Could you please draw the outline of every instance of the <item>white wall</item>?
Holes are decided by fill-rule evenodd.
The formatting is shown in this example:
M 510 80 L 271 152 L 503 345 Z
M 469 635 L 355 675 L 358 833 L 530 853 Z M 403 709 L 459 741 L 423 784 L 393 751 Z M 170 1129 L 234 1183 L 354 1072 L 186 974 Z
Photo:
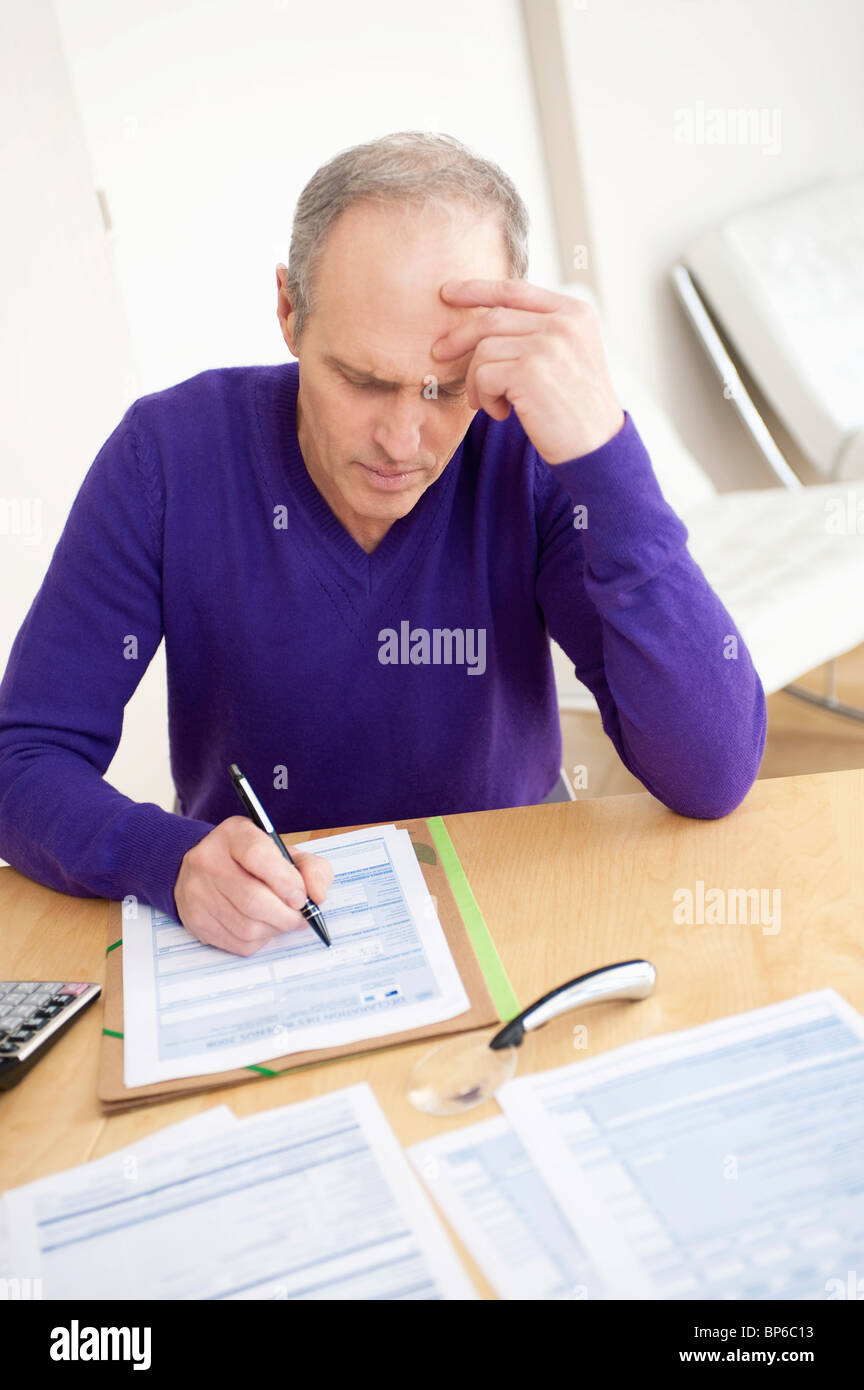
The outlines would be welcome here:
M 0 247 L 4 267 L 0 367 L 0 667 L 4 668 L 15 636 L 40 584 L 78 488 L 94 457 L 133 397 L 137 374 L 134 352 L 96 192 L 96 183 L 78 113 L 55 13 L 48 0 L 5 0 L 0 6 L 0 184 L 3 194 Z M 127 710 L 123 740 L 108 773 L 110 782 L 137 799 L 171 804 L 164 684 L 164 649 L 160 648 Z
M 114 275 L 91 169 L 50 0 L 6 3 L 0 4 L 0 180 L 4 210 L 0 223 L 0 256 L 4 268 L 0 347 L 0 668 L 43 576 L 76 491 L 91 460 L 126 408 L 126 395 L 134 370 L 133 350 Z
M 441 0 L 431 8 L 414 0 L 314 0 L 205 0 L 55 0 L 94 165 L 110 206 L 118 271 L 141 365 L 140 393 L 177 381 L 210 366 L 283 360 L 287 355 L 275 317 L 275 264 L 287 260 L 292 208 L 303 185 L 319 165 L 341 148 L 392 130 L 418 128 L 447 131 L 503 165 L 523 193 L 534 221 L 532 276 L 547 284 L 557 279 L 554 239 L 517 0 Z
M 864 4 L 853 0 L 683 0 L 549 0 L 557 4 L 591 232 L 589 252 L 608 331 L 673 416 L 685 440 L 721 488 L 770 485 L 774 481 L 723 395 L 667 282 L 667 270 L 687 241 L 724 215 L 826 176 L 847 174 L 864 168 Z M 697 114 L 700 108 L 764 110 L 770 138 L 772 112 L 779 109 L 779 144 L 679 143 L 674 139 L 676 110 Z M 525 0 L 529 8 L 547 0 Z

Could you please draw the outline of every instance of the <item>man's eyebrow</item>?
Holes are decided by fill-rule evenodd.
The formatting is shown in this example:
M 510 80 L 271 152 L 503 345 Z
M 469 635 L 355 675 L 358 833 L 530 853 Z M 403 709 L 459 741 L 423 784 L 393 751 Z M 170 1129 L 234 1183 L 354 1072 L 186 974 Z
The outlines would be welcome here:
M 398 382 L 387 381 L 376 376 L 371 372 L 344 362 L 334 355 L 326 352 L 322 357 L 325 363 L 341 371 L 377 384 L 383 387 L 398 387 L 402 384 Z M 445 381 L 437 378 L 437 384 L 445 388 L 450 389 L 461 387 L 465 384 L 466 378 L 464 372 L 460 377 Z

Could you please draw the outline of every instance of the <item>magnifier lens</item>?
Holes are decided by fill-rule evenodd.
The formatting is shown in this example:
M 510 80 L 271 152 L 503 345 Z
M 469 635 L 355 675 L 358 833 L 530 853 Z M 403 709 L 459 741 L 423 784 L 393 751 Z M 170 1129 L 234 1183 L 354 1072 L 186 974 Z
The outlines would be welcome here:
M 482 1033 L 454 1036 L 438 1045 L 420 1059 L 411 1072 L 408 1081 L 408 1098 L 418 1110 L 434 1115 L 453 1115 L 482 1104 L 491 1097 L 498 1086 L 513 1077 L 518 1059 L 518 1049 L 514 1047 L 493 1050 L 487 1045 L 497 1030 L 491 1029 Z

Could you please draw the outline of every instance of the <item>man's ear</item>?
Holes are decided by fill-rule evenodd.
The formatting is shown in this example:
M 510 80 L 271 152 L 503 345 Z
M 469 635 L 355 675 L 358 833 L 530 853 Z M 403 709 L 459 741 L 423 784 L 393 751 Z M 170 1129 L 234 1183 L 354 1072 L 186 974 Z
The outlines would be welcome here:
M 278 263 L 276 268 L 277 290 L 277 316 L 284 339 L 293 356 L 297 357 L 294 335 L 294 313 L 287 289 L 287 278 L 288 268 L 282 263 Z

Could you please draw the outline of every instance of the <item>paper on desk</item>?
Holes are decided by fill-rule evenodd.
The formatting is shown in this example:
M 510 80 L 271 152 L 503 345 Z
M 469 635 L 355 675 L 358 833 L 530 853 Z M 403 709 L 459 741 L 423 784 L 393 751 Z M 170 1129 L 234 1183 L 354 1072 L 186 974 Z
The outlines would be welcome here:
M 501 1116 L 445 1133 L 412 1146 L 407 1153 L 448 1220 L 500 1297 L 509 1300 L 552 1300 L 601 1299 L 607 1296 L 602 1276 L 563 1213 L 506 1117 Z
M 116 1183 L 119 1177 L 127 1184 L 137 1181 L 141 1159 L 184 1143 L 207 1138 L 235 1125 L 238 1119 L 227 1105 L 221 1105 L 164 1128 L 138 1140 L 132 1145 L 57 1175 L 51 1175 L 14 1189 L 0 1196 L 0 1278 L 31 1282 L 41 1278 L 40 1233 L 35 1220 L 41 1196 L 49 1197 L 67 1177 L 68 1172 L 86 1173 L 92 1189 L 105 1180 Z M 42 1292 L 26 1296 L 41 1297 L 49 1296 Z
M 0 1195 L 0 1280 L 4 1281 L 15 1277 L 15 1254 L 13 1248 L 7 1209 L 4 1196 Z M 17 1277 L 26 1277 L 22 1274 Z
M 138 906 L 136 918 L 123 917 L 124 1079 L 127 1087 L 248 1066 L 292 1053 L 384 1036 L 452 1018 L 471 1008 L 407 832 L 387 825 L 308 841 L 297 848 L 325 855 L 336 875 L 322 906 L 333 945 L 327 949 L 310 927 L 283 935 L 248 958 L 206 946 L 173 919 L 147 906 Z
M 141 1154 L 134 1182 L 116 1165 L 109 1172 L 101 1160 L 6 1194 L 18 1223 L 38 1231 L 38 1263 L 46 1299 L 472 1299 L 477 1296 L 368 1085 L 364 1083 L 239 1120 L 217 1134 L 181 1139 Z
M 860 1178 L 864 1149 L 864 1019 L 830 988 L 690 1029 L 624 1047 L 602 1056 L 505 1083 L 495 1094 L 574 1228 L 593 1252 L 593 1222 L 600 1209 L 650 1283 L 653 1297 L 668 1299 L 806 1299 L 844 1296 L 850 1272 L 864 1270 L 864 1189 Z

